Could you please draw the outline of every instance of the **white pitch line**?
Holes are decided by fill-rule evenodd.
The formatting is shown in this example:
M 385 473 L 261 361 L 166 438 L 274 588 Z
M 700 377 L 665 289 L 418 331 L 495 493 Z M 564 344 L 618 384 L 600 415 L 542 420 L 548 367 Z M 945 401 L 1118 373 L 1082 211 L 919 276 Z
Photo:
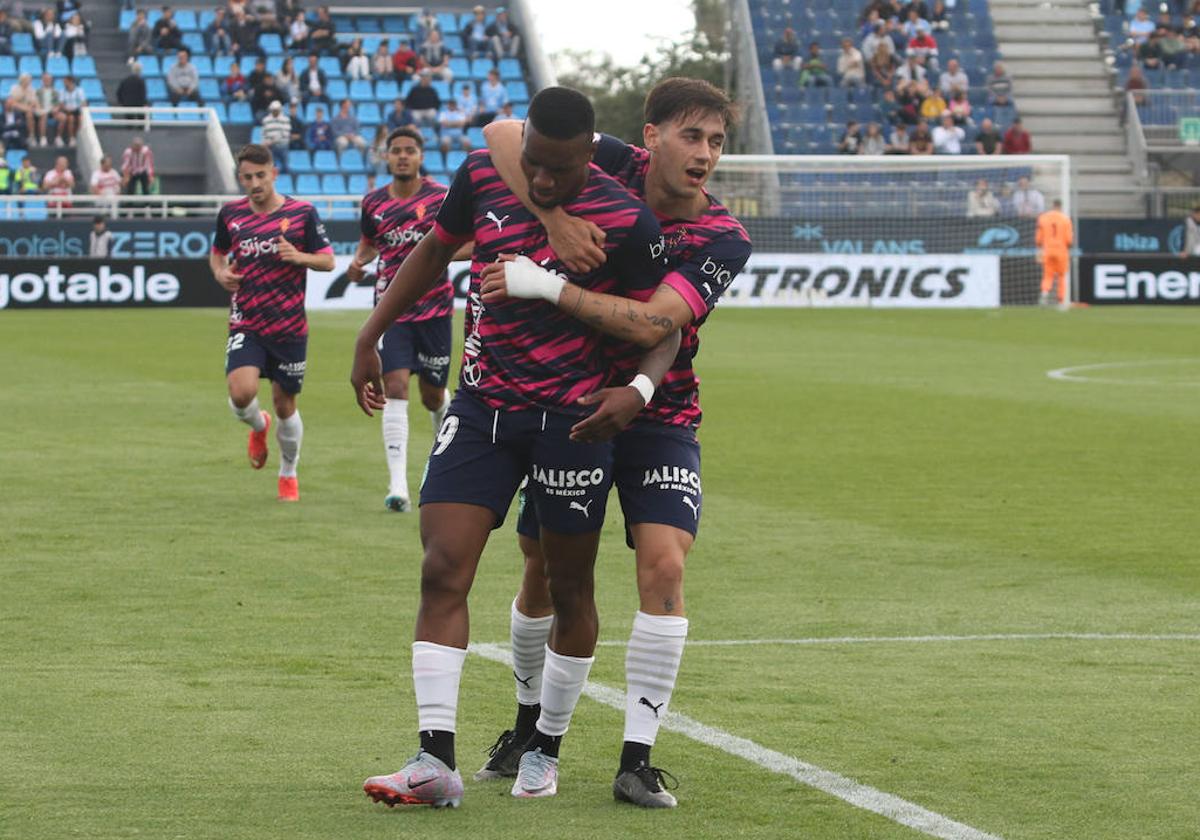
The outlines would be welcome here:
M 675 712 L 669 712 L 661 727 L 750 762 L 770 771 L 791 777 L 801 783 L 836 797 L 850 804 L 942 840 L 1002 840 L 997 836 L 984 832 L 892 795 L 721 730 L 704 724 Z M 597 702 L 623 712 L 625 708 L 625 696 L 623 692 L 589 680 L 584 689 L 584 694 Z M 511 667 L 510 652 L 497 644 L 472 644 L 469 651 L 482 657 Z
M 1195 363 L 1197 359 L 1164 359 L 1136 361 L 1112 362 L 1072 366 L 1055 369 L 1045 372 L 1048 378 L 1062 381 L 1125 385 L 1172 385 L 1195 386 L 1200 384 L 1196 382 L 1166 382 L 1159 380 L 1110 379 L 1086 375 L 1081 375 L 1082 372 L 1156 366 L 1176 364 Z
M 882 643 L 939 643 L 1005 641 L 1071 640 L 1086 641 L 1175 641 L 1200 642 L 1200 634 L 1143 634 L 1121 633 L 1065 633 L 1029 633 L 954 635 L 887 636 L 742 639 L 689 639 L 686 646 L 707 647 L 788 645 L 807 646 Z M 606 647 L 624 647 L 628 643 L 618 640 L 598 641 L 597 646 Z

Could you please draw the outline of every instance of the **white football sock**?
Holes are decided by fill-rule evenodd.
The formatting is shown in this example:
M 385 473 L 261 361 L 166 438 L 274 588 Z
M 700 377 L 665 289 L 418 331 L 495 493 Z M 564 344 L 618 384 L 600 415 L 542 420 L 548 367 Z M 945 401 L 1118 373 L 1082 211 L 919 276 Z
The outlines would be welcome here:
M 653 746 L 661 722 L 666 715 L 675 684 L 688 630 L 688 621 L 685 617 L 652 615 L 639 611 L 635 617 L 626 656 L 627 695 L 624 740 Z
M 303 423 L 298 410 L 289 417 L 285 418 L 277 418 L 276 435 L 280 450 L 280 477 L 295 477 L 300 452 L 303 433 Z
M 252 427 L 256 431 L 262 431 L 265 425 L 257 398 L 255 396 L 247 406 L 239 409 L 230 398 L 229 403 L 235 417 L 242 422 Z
M 437 409 L 430 412 L 433 428 L 435 435 L 439 431 L 447 413 L 451 400 L 451 396 L 448 389 L 443 389 L 443 400 L 441 406 Z
M 556 653 L 547 646 L 545 650 L 545 658 L 541 696 L 541 712 L 536 726 L 538 731 L 548 736 L 562 736 L 568 731 L 570 721 L 594 661 L 594 657 L 573 657 Z
M 466 650 L 427 642 L 419 641 L 412 644 L 412 671 L 414 690 L 418 707 L 419 731 L 442 731 L 455 732 L 460 678 L 467 654 Z
M 553 615 L 535 618 L 524 615 L 518 610 L 515 598 L 511 608 L 510 631 L 512 647 L 513 673 L 516 684 L 516 696 L 520 705 L 534 705 L 540 702 L 546 648 L 554 619 Z
M 385 405 L 382 424 L 387 463 L 389 471 L 389 494 L 409 498 L 408 489 L 406 460 L 408 436 L 408 400 L 388 398 Z

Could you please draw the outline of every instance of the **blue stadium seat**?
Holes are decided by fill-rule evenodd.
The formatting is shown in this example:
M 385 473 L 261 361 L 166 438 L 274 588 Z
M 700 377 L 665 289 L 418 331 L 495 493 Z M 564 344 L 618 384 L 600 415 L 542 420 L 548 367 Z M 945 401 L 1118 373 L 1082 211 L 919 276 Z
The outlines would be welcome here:
M 444 102 L 452 96 L 452 90 L 450 84 L 439 79 L 432 82 L 432 86 L 437 92 L 442 102 Z
M 396 81 L 389 79 L 387 80 L 379 80 L 375 82 L 375 97 L 378 102 L 387 104 L 399 96 L 399 87 Z
M 506 87 L 510 100 L 515 103 L 520 102 L 528 102 L 530 98 L 527 86 L 523 80 L 518 82 L 510 82 L 506 83 Z
M 7 55 L 0 55 L 0 78 L 13 77 L 18 75 L 16 60 L 14 57 Z M 7 89 L 5 89 L 2 94 L 7 96 Z
M 440 174 L 446 171 L 443 159 L 442 153 L 436 149 L 436 144 L 431 151 L 427 145 L 424 157 L 423 167 L 427 173 L 434 174 Z
M 220 81 L 227 77 L 232 65 L 235 61 L 234 56 L 218 56 L 213 59 L 213 73 Z M 243 75 L 252 68 L 242 68 Z
M 454 14 L 443 12 L 436 15 L 439 27 L 443 33 L 456 33 L 460 31 L 458 19 Z
M 282 173 L 277 176 L 276 183 L 276 190 L 282 194 L 289 195 L 295 191 L 295 187 L 293 177 L 290 173 Z
M 131 28 L 136 19 L 136 11 L 132 8 L 126 8 L 121 10 L 119 17 L 119 29 L 123 32 L 128 32 Z
M 71 74 L 80 79 L 97 76 L 97 71 L 95 62 L 93 57 L 89 55 L 77 55 L 71 61 Z
M 182 32 L 194 32 L 199 30 L 197 18 L 195 11 L 183 8 L 175 10 L 175 21 L 177 25 Z
M 362 50 L 364 55 L 369 57 L 374 55 L 377 50 L 384 39 L 378 35 L 370 35 L 362 37 Z
M 356 21 L 356 31 L 360 33 L 379 33 L 382 29 L 379 19 L 376 17 L 359 17 Z
M 380 106 L 374 101 L 361 103 L 358 107 L 356 113 L 361 124 L 365 127 L 373 127 L 383 122 Z
M 455 150 L 446 153 L 445 160 L 445 165 L 446 171 L 453 173 L 461 166 L 466 159 L 467 153 L 460 150 Z
M 221 93 L 219 85 L 216 79 L 211 77 L 202 77 L 199 82 L 198 92 L 200 96 L 206 103 L 211 104 L 221 101 Z
M 166 110 L 160 110 L 154 114 L 154 119 L 161 121 L 173 121 L 177 118 L 175 113 L 171 110 L 173 107 L 169 101 L 163 100 L 157 100 L 150 103 L 151 107 L 158 109 L 168 109 Z
M 142 55 L 137 60 L 142 66 L 142 75 L 147 78 L 162 75 L 161 65 L 158 57 L 154 55 Z
M 321 185 L 319 176 L 312 174 L 302 174 L 295 177 L 295 190 L 299 195 L 316 196 L 321 194 Z
M 185 32 L 182 37 L 182 46 L 189 50 L 190 54 L 195 55 L 203 54 L 205 51 L 205 46 L 202 35 L 197 32 Z
M 391 34 L 398 33 L 405 33 L 409 31 L 408 21 L 402 15 L 386 15 L 381 18 L 383 32 Z
M 167 88 L 165 80 L 160 77 L 152 77 L 146 79 L 147 98 L 150 100 L 163 100 L 167 99 Z
M 197 26 L 201 32 L 205 31 L 215 18 L 214 9 L 204 9 L 199 11 L 198 15 Z
M 276 33 L 264 33 L 259 36 L 259 45 L 265 54 L 270 55 L 277 55 L 283 53 L 283 45 L 280 36 Z
M 329 79 L 342 78 L 343 76 L 341 65 L 338 59 L 333 56 L 324 56 L 318 59 L 318 67 L 324 71 Z
M 309 173 L 313 172 L 313 167 L 309 152 L 306 150 L 299 150 L 293 149 L 288 151 L 288 155 L 287 159 L 289 171 L 295 174 L 302 173 Z
M 334 201 L 329 213 L 329 219 L 337 221 L 354 221 L 359 219 L 359 213 L 352 202 L 340 201 Z
M 279 73 L 286 58 L 286 56 L 279 54 L 265 56 L 265 69 L 273 74 Z M 243 68 L 243 72 L 249 74 L 249 68 Z
M 500 60 L 499 65 L 500 76 L 503 81 L 520 81 L 524 78 L 519 61 L 514 58 L 505 58 Z
M 470 62 L 471 70 L 471 77 L 478 80 L 483 80 L 487 78 L 487 74 L 494 66 L 493 62 L 489 59 L 476 58 Z
M 192 56 L 190 60 L 195 67 L 198 74 L 201 77 L 214 75 L 214 69 L 212 60 L 209 56 L 201 54 Z
M 346 81 L 342 79 L 329 79 L 326 89 L 326 94 L 332 102 L 336 103 L 348 97 L 348 86 Z
M 252 143 L 261 144 L 262 140 L 262 128 L 259 124 L 252 127 L 250 135 L 250 142 Z
M 89 103 L 93 105 L 100 105 L 105 104 L 106 100 L 105 94 L 101 83 L 99 79 L 94 77 L 89 77 L 81 80 L 80 85 Z
M 22 214 L 25 219 L 31 221 L 43 221 L 48 219 L 49 215 L 46 203 L 40 200 L 32 200 L 28 201 L 22 201 Z
M 349 148 L 342 153 L 339 162 L 340 170 L 345 173 L 359 173 L 366 170 L 366 165 L 361 152 L 355 148 Z
M 452 57 L 449 63 L 449 67 L 457 81 L 461 81 L 473 78 L 473 75 L 471 63 L 468 59 L 460 57 Z
M 347 176 L 347 193 L 353 195 L 365 195 L 368 190 L 367 176 L 361 172 Z
M 483 129 L 479 127 L 472 127 L 467 129 L 467 137 L 473 148 L 482 148 L 487 144 L 483 133 Z
M 326 174 L 321 176 L 321 191 L 327 195 L 342 195 L 346 194 L 346 186 L 344 177 L 340 174 Z
M 27 73 L 36 78 L 43 72 L 43 67 L 41 57 L 34 55 L 24 55 L 19 58 L 18 65 L 18 73 L 23 74 Z M 3 93 L 7 96 L 7 90 Z
M 375 98 L 372 81 L 357 79 L 350 82 L 348 94 L 350 99 L 356 103 L 368 102 Z
M 312 170 L 320 174 L 336 173 L 340 171 L 336 152 L 331 150 L 319 150 L 312 153 Z M 298 169 L 294 171 L 305 171 Z
M 222 124 L 229 123 L 228 111 L 226 104 L 218 99 L 206 100 L 206 105 L 211 108 L 216 112 L 217 118 Z
M 253 123 L 253 114 L 249 102 L 240 101 L 230 103 L 228 109 L 228 116 L 230 124 L 239 125 L 248 125 Z
M 15 149 L 6 150 L 5 156 L 10 169 L 14 171 L 20 167 L 22 159 L 27 154 L 27 150 Z
M 11 45 L 12 51 L 16 56 L 29 55 L 35 53 L 33 37 L 30 33 L 21 32 L 12 34 Z

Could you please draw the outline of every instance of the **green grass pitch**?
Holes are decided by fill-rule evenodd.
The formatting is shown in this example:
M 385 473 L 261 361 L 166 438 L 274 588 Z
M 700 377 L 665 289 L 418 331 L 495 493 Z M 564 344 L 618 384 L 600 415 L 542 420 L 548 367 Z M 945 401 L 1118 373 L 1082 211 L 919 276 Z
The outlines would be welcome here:
M 505 785 L 468 784 L 463 808 L 453 812 L 391 810 L 361 795 L 363 777 L 396 769 L 414 749 L 415 716 L 408 667 L 420 556 L 416 517 L 384 511 L 385 469 L 378 421 L 359 414 L 347 383 L 350 347 L 362 312 L 313 316 L 299 506 L 274 501 L 275 452 L 262 473 L 247 467 L 244 429 L 229 416 L 222 382 L 223 313 L 187 311 L 4 312 L 0 325 L 0 838 L 568 838 L 917 838 L 921 833 L 683 736 L 664 732 L 654 757 L 682 780 L 678 811 L 647 813 L 614 804 L 609 789 L 623 726 L 620 713 L 584 698 L 565 743 L 560 796 L 550 801 L 512 801 Z M 692 640 L 1082 633 L 1154 635 L 1200 633 L 1200 536 L 1196 453 L 1200 430 L 1200 342 L 1194 310 L 920 312 L 727 310 L 711 319 L 702 348 L 705 520 L 689 565 L 687 590 Z M 1200 821 L 1195 772 L 1200 751 L 1200 640 L 1187 639 L 913 641 L 689 647 L 673 710 L 1006 839 L 1196 838 Z M 458 761 L 469 774 L 512 714 L 512 680 L 504 666 L 472 656 L 463 680 Z M 472 596 L 473 640 L 503 643 L 519 565 L 509 526 L 492 538 Z M 597 569 L 603 641 L 625 640 L 635 607 L 632 564 L 611 518 Z M 601 647 L 592 679 L 622 688 L 623 649 Z M 1066 366 L 1139 361 L 1153 364 L 1095 369 L 1090 382 L 1052 381 L 1045 372 Z M 431 436 L 426 413 L 413 408 L 412 486 Z

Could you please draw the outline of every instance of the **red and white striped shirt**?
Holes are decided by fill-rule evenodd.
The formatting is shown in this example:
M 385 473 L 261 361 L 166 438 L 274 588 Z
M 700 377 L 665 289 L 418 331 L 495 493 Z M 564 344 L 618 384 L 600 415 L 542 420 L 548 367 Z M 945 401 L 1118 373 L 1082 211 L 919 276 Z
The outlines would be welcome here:
M 103 196 L 111 196 L 120 195 L 122 175 L 115 169 L 110 169 L 106 172 L 102 169 L 97 169 L 92 173 L 90 185 L 95 194 Z
M 125 149 L 122 156 L 121 171 L 123 175 L 135 175 L 144 173 L 153 180 L 154 174 L 154 160 L 153 153 L 147 145 L 143 145 L 136 151 L 132 146 Z

